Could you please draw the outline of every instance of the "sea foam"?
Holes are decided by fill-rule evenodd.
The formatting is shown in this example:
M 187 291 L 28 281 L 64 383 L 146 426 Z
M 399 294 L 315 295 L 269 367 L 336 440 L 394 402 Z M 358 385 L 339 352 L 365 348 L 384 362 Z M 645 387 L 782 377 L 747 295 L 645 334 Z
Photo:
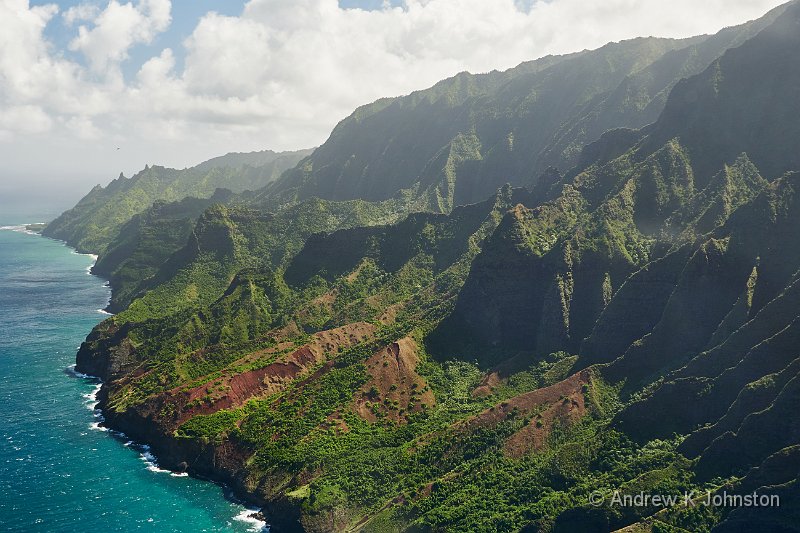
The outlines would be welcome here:
M 259 508 L 247 508 L 234 517 L 235 520 L 249 524 L 249 531 L 261 533 L 267 533 L 271 530 L 266 522 L 252 516 L 252 515 L 258 512 Z
M 75 377 L 88 380 L 97 380 L 100 378 L 86 374 L 80 372 L 76 370 L 76 364 L 72 364 L 65 368 L 67 373 Z M 79 344 L 76 349 L 81 348 Z
M 123 441 L 123 445 L 139 453 L 140 459 L 144 462 L 147 469 L 152 472 L 162 474 L 168 474 L 173 477 L 189 477 L 187 472 L 177 472 L 162 468 L 159 466 L 157 457 L 153 454 L 149 445 L 138 443 L 130 439 L 123 433 L 103 426 L 104 418 L 102 412 L 98 407 L 99 402 L 98 395 L 102 387 L 102 382 L 99 378 L 79 372 L 74 364 L 64 370 L 69 374 L 88 381 L 94 384 L 93 390 L 82 395 L 86 407 L 93 411 L 94 421 L 89 425 L 90 429 L 109 433 Z M 270 529 L 267 523 L 251 515 L 257 513 L 260 509 L 248 507 L 235 516 L 235 520 L 249 524 L 249 531 L 264 533 L 269 533 Z
M 16 232 L 25 233 L 31 235 L 39 235 L 37 232 L 31 231 L 26 228 L 30 225 L 37 224 L 42 224 L 40 223 L 29 223 L 31 224 L 14 225 L 0 226 L 0 230 L 14 231 Z
M 140 459 L 144 461 L 147 469 L 153 472 L 162 473 L 171 473 L 169 470 L 161 468 L 158 465 L 157 458 L 152 454 L 150 450 L 150 446 L 146 445 L 141 445 L 137 447 L 140 449 Z
M 94 415 L 94 421 L 89 425 L 90 429 L 110 433 L 124 441 L 124 446 L 134 449 L 140 454 L 140 459 L 146 463 L 146 468 L 153 472 L 169 474 L 174 477 L 187 477 L 188 473 L 176 472 L 165 469 L 159 467 L 157 459 L 151 452 L 150 446 L 145 444 L 140 444 L 128 439 L 124 433 L 105 427 L 102 424 L 105 420 L 101 410 L 97 408 L 99 403 L 98 395 L 102 387 L 102 383 L 98 378 L 81 373 L 75 370 L 75 365 L 70 365 L 66 370 L 70 374 L 83 379 L 91 380 L 95 385 L 94 389 L 90 392 L 83 394 L 84 403 L 88 410 L 92 410 Z

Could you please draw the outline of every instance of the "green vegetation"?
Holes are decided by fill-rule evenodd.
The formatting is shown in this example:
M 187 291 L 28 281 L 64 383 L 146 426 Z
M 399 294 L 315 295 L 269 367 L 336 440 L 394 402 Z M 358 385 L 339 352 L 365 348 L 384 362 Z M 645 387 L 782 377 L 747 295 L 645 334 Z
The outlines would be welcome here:
M 634 525 L 636 531 L 709 531 L 713 528 L 797 525 L 789 507 L 761 515 L 717 508 L 614 505 L 611 495 L 747 492 L 772 487 L 796 502 L 798 444 L 795 412 L 800 391 L 800 276 L 800 177 L 799 144 L 790 92 L 797 88 L 800 7 L 792 4 L 746 26 L 687 41 L 641 39 L 571 56 L 546 58 L 504 73 L 456 76 L 422 92 L 361 108 L 339 125 L 327 143 L 275 182 L 249 196 L 228 193 L 156 203 L 151 195 L 131 208 L 127 191 L 118 221 L 86 206 L 127 181 L 94 193 L 58 224 L 81 234 L 102 223 L 95 245 L 104 247 L 97 269 L 112 278 L 119 313 L 96 327 L 78 353 L 78 368 L 105 378 L 102 406 L 109 422 L 195 473 L 231 481 L 284 512 L 270 518 L 310 531 L 607 531 Z M 498 180 L 524 181 L 546 161 L 576 164 L 568 173 L 548 172 L 529 189 L 501 186 Z M 608 128 L 658 118 L 647 129 L 610 131 L 578 154 L 578 147 Z M 765 103 L 764 90 L 791 102 Z
M 647 38 L 611 43 L 599 49 L 561 56 L 549 56 L 520 65 L 508 71 L 474 75 L 462 73 L 404 97 L 380 100 L 359 108 L 337 125 L 327 142 L 299 166 L 286 173 L 270 187 L 268 205 L 273 208 L 289 200 L 317 197 L 333 200 L 361 198 L 376 202 L 399 197 L 414 200 L 415 209 L 448 212 L 452 207 L 483 200 L 508 181 L 515 186 L 529 186 L 551 166 L 566 170 L 581 162 L 582 148 L 613 128 L 640 128 L 657 120 L 673 87 L 682 79 L 700 73 L 728 49 L 738 46 L 773 22 L 785 8 L 779 8 L 759 20 L 724 30 L 715 35 L 680 40 Z
M 48 225 L 44 232 L 46 236 L 64 240 L 79 251 L 98 254 L 106 251 L 122 226 L 138 214 L 143 213 L 157 201 L 170 202 L 179 201 L 187 197 L 210 198 L 222 188 L 237 192 L 262 188 L 310 153 L 307 149 L 295 152 L 285 152 L 279 153 L 268 151 L 245 154 L 231 154 L 210 160 L 195 167 L 179 170 L 150 165 L 130 179 L 121 175 L 104 188 L 98 185 L 72 209 L 67 211 Z

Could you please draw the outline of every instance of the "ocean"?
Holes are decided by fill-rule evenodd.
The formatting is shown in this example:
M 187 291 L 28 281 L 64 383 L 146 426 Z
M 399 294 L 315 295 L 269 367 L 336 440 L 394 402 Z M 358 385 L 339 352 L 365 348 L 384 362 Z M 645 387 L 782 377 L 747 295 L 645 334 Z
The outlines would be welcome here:
M 168 532 L 187 531 L 230 532 L 260 531 L 264 526 L 246 517 L 252 512 L 232 499 L 222 486 L 160 470 L 147 449 L 99 427 L 94 397 L 99 384 L 72 371 L 76 349 L 94 325 L 106 317 L 100 311 L 108 301 L 110 291 L 103 280 L 87 273 L 94 259 L 74 252 L 64 244 L 8 226 L 39 220 L 33 217 L 0 217 L 0 326 L 0 530 L 33 532 L 116 531 L 140 531 Z

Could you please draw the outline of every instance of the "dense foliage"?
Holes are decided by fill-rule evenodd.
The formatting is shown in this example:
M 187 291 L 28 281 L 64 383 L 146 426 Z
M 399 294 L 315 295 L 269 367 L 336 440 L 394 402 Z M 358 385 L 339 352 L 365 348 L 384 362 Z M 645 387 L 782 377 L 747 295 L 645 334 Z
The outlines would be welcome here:
M 263 502 L 277 529 L 317 531 L 612 531 L 796 530 L 800 441 L 795 410 L 800 393 L 800 278 L 800 162 L 800 136 L 793 112 L 797 104 L 800 7 L 792 3 L 749 25 L 686 41 L 638 40 L 566 57 L 546 58 L 505 73 L 457 76 L 423 92 L 358 109 L 313 156 L 252 197 L 232 195 L 155 204 L 124 223 L 111 221 L 103 230 L 114 233 L 97 268 L 111 276 L 120 313 L 97 326 L 78 353 L 78 369 L 104 377 L 103 406 L 109 424 L 152 443 L 165 465 L 225 481 Z M 756 511 L 695 505 L 617 505 L 613 495 L 675 495 L 780 490 L 790 506 Z M 572 170 L 546 173 L 529 188 L 497 187 L 499 176 L 517 181 L 551 156 Z M 643 124 L 658 119 L 641 130 L 601 131 L 610 126 Z M 577 146 L 594 139 L 578 158 Z

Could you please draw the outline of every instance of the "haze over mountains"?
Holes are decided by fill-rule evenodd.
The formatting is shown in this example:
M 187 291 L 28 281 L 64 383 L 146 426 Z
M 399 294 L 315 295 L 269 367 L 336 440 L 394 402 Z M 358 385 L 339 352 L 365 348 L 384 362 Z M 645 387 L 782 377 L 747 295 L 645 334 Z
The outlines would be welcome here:
M 505 72 L 456 76 L 424 91 L 359 108 L 336 127 L 328 141 L 311 153 L 232 156 L 181 172 L 155 167 L 97 190 L 48 226 L 44 233 L 101 256 L 95 270 L 112 280 L 114 316 L 96 327 L 78 353 L 78 370 L 104 378 L 100 402 L 109 425 L 152 445 L 163 465 L 226 482 L 261 506 L 277 531 L 610 531 L 795 531 L 800 529 L 800 444 L 797 274 L 800 270 L 800 125 L 800 5 L 793 1 L 750 23 L 689 40 L 638 39 L 568 56 L 541 58 Z M 780 494 L 780 508 L 624 507 L 589 503 L 592 492 Z
M 218 188 L 237 193 L 260 188 L 274 180 L 284 171 L 296 165 L 299 160 L 309 154 L 310 150 L 277 153 L 268 150 L 260 152 L 229 154 L 209 160 L 191 168 L 180 170 L 154 166 L 146 168 L 131 178 L 121 175 L 105 187 L 97 186 L 71 210 L 64 213 L 50 225 L 46 235 L 67 241 L 80 250 L 101 252 L 116 233 L 121 225 L 148 208 L 156 201 L 177 201 L 187 197 L 208 198 L 215 194 Z

